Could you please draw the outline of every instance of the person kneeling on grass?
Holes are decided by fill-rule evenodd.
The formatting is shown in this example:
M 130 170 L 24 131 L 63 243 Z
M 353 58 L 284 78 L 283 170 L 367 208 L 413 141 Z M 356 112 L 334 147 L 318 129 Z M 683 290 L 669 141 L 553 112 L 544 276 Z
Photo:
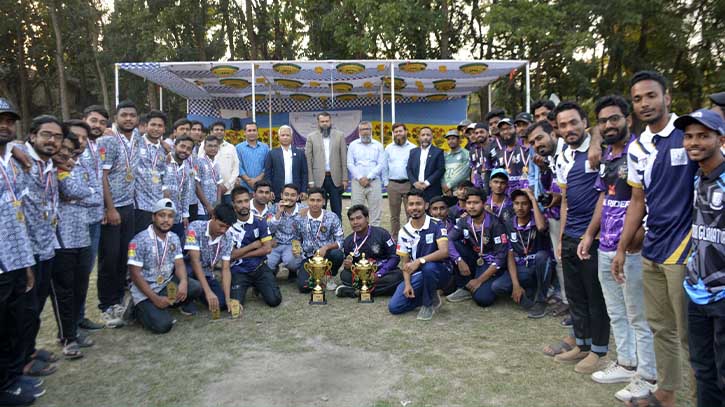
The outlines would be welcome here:
M 355 288 L 353 288 L 353 275 L 351 269 L 354 263 L 360 261 L 363 254 L 368 261 L 373 262 L 378 266 L 374 282 L 372 286 L 372 296 L 392 295 L 403 278 L 402 273 L 397 267 L 400 259 L 396 253 L 395 244 L 389 232 L 381 227 L 371 226 L 369 222 L 369 212 L 367 207 L 363 205 L 354 205 L 348 209 L 347 214 L 353 233 L 346 238 L 343 244 L 343 249 L 346 257 L 343 263 L 343 270 L 340 276 L 342 283 L 336 290 L 336 296 L 341 297 L 355 297 Z
M 174 203 L 169 199 L 158 200 L 153 209 L 152 225 L 135 236 L 129 244 L 128 255 L 128 268 L 132 283 L 130 290 L 135 308 L 135 315 L 144 327 L 154 333 L 166 333 L 173 327 L 174 321 L 167 308 L 179 303 L 181 312 L 188 315 L 185 308 L 202 293 L 198 283 L 188 278 L 181 250 L 181 244 L 177 236 L 169 232 L 173 224 L 176 211 Z M 167 298 L 167 291 L 170 281 L 178 286 L 175 298 Z
M 243 306 L 248 288 L 252 287 L 260 293 L 265 303 L 272 307 L 278 306 L 283 299 L 272 269 L 267 266 L 266 257 L 271 251 L 272 240 L 267 223 L 262 217 L 253 216 L 250 211 L 251 201 L 251 194 L 246 188 L 238 186 L 233 189 L 231 194 L 237 218 L 236 222 L 229 231 L 234 243 L 234 248 L 232 252 L 231 284 L 230 297 L 239 301 Z M 225 285 L 225 291 L 229 290 Z
M 442 304 L 438 290 L 446 286 L 450 278 L 450 273 L 445 263 L 448 256 L 448 244 L 447 231 L 442 223 L 426 215 L 427 204 L 424 199 L 423 192 L 417 189 L 411 189 L 406 196 L 406 210 L 410 219 L 408 223 L 402 227 L 398 235 L 397 253 L 401 258 L 403 266 L 402 270 L 404 281 L 399 284 L 388 305 L 389 311 L 393 314 L 401 314 L 421 307 L 417 317 L 418 320 L 430 320 L 435 312 Z
M 334 279 L 344 260 L 344 255 L 341 249 L 343 245 L 344 232 L 339 218 L 334 212 L 322 210 L 325 204 L 326 194 L 322 188 L 313 187 L 308 190 L 308 208 L 301 210 L 294 223 L 296 238 L 301 241 L 302 255 L 306 259 L 313 257 L 318 250 L 321 257 L 332 261 L 331 276 L 324 285 L 329 292 L 337 289 Z M 303 266 L 299 268 L 297 279 L 297 285 L 301 293 L 311 292 L 309 285 L 309 275 Z
M 218 204 L 214 209 L 210 221 L 195 221 L 190 224 L 186 234 L 185 248 L 188 252 L 194 277 L 199 283 L 203 292 L 202 301 L 206 303 L 211 312 L 227 308 L 229 292 L 224 290 L 223 286 L 228 287 L 225 283 L 231 282 L 230 262 L 233 243 L 231 237 L 227 235 L 227 231 L 237 221 L 233 207 L 228 204 Z M 214 269 L 217 265 L 221 268 L 222 284 L 215 278 Z

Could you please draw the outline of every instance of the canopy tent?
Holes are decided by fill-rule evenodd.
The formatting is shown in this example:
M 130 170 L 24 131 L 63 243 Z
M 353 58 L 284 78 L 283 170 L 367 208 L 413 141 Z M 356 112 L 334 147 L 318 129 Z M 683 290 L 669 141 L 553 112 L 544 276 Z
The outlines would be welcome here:
M 256 122 L 257 111 L 268 113 L 271 130 L 273 112 L 312 111 L 346 109 L 380 105 L 382 129 L 383 105 L 390 105 L 392 123 L 396 121 L 395 106 L 400 104 L 437 102 L 464 98 L 503 76 L 510 75 L 523 67 L 525 75 L 525 108 L 529 112 L 529 62 L 524 60 L 478 60 L 472 61 L 440 60 L 326 60 L 322 61 L 268 61 L 119 63 L 115 65 L 115 101 L 119 100 L 118 78 L 120 69 L 131 72 L 187 99 L 187 112 L 219 117 L 249 117 Z M 163 106 L 163 92 L 159 100 Z

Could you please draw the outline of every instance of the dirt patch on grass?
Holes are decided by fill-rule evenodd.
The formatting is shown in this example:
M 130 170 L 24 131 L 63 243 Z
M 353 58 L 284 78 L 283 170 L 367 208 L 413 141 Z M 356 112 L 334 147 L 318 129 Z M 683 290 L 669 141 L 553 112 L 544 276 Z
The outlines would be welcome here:
M 375 401 L 392 397 L 393 387 L 400 379 L 400 368 L 396 358 L 386 352 L 373 352 L 337 346 L 323 342 L 318 337 L 304 342 L 300 353 L 261 351 L 246 352 L 234 367 L 220 376 L 218 381 L 207 386 L 205 394 L 205 405 L 283 406 L 363 406 L 374 405 Z

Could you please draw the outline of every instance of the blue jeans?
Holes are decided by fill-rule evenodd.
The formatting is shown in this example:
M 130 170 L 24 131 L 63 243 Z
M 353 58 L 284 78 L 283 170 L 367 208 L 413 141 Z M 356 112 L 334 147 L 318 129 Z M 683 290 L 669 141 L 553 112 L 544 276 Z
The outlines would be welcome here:
M 633 367 L 637 365 L 637 373 L 645 379 L 652 380 L 657 379 L 654 349 L 654 339 L 645 315 L 642 273 L 642 259 L 640 253 L 627 254 L 624 267 L 625 279 L 624 284 L 618 284 L 611 275 L 611 265 L 616 252 L 610 252 L 598 250 L 598 275 L 605 301 L 615 342 L 617 353 L 617 360 L 620 365 Z
M 442 289 L 447 285 L 450 278 L 450 273 L 443 262 L 428 262 L 418 271 L 411 276 L 411 285 L 414 291 L 415 298 L 408 298 L 403 294 L 405 287 L 405 282 L 401 282 L 390 300 L 388 307 L 391 314 L 400 314 L 411 311 L 420 306 L 431 306 L 437 289 Z
M 295 272 L 301 267 L 302 261 L 302 257 L 295 257 L 292 252 L 292 248 L 291 244 L 277 244 L 267 256 L 267 265 L 276 273 L 277 266 L 281 263 L 285 265 L 288 270 Z
M 545 302 L 550 278 L 550 256 L 548 251 L 543 250 L 536 253 L 534 260 L 529 260 L 528 265 L 524 264 L 516 266 L 518 279 L 520 286 L 526 290 L 526 294 L 528 298 L 536 302 Z M 511 278 L 510 273 L 506 272 L 494 282 L 491 288 L 496 295 L 502 296 L 511 294 L 513 290 L 513 284 Z

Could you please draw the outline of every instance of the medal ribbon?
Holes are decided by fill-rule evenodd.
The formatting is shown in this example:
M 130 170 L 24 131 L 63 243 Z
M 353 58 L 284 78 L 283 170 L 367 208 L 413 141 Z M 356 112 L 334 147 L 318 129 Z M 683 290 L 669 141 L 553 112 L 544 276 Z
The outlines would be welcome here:
M 204 157 L 209 165 L 212 175 L 214 182 L 216 182 L 216 178 L 217 178 L 216 172 L 214 168 L 214 164 L 211 159 L 206 156 Z
M 13 186 L 7 173 L 4 165 L 0 164 L 0 173 L 1 173 L 5 183 L 7 185 L 9 194 L 10 194 L 11 199 L 11 203 L 19 202 L 18 201 L 17 196 L 15 193 Z
M 89 139 L 88 142 L 90 153 L 92 158 L 94 162 L 94 166 L 96 171 L 95 176 L 98 177 L 99 169 L 99 165 L 98 150 L 97 152 L 98 147 L 95 141 Z
M 320 224 L 314 237 L 315 242 L 319 243 L 319 236 L 323 223 L 324 217 L 323 220 L 320 220 Z M 312 233 L 312 223 L 311 225 L 312 219 L 308 218 L 308 223 L 307 221 L 308 227 L 309 234 L 310 233 Z
M 518 225 L 518 221 L 516 218 L 514 225 L 516 225 L 516 232 L 522 244 L 524 253 L 525 260 L 528 261 L 529 246 L 531 241 L 535 236 L 536 231 L 529 229 L 526 242 L 524 243 L 523 235 L 519 232 L 524 228 L 531 225 L 531 219 L 528 224 L 521 229 Z
M 353 243 L 355 247 L 354 248 L 353 253 L 359 253 L 359 251 L 368 239 L 371 233 L 371 228 L 369 225 L 368 228 L 367 233 L 365 237 L 359 245 L 357 243 L 357 235 L 355 232 L 353 235 Z
M 216 252 L 214 256 L 212 261 L 211 266 L 213 268 L 217 261 L 220 254 L 220 252 L 222 245 L 224 237 L 223 234 L 221 238 L 217 243 L 217 247 Z
M 484 219 L 481 224 L 481 235 L 480 240 L 476 234 L 475 227 L 473 222 L 473 218 L 470 218 L 468 223 L 474 238 L 480 249 L 479 253 L 479 257 L 483 255 L 484 240 L 485 226 L 485 216 L 484 214 Z
M 499 208 L 497 215 L 497 217 L 500 217 L 503 209 L 505 205 L 506 201 L 504 198 L 504 201 Z M 494 204 L 491 196 L 488 199 L 488 203 L 492 212 L 494 209 Z
M 131 161 L 133 156 L 133 149 L 136 141 L 132 137 L 130 149 L 126 146 L 126 142 L 125 137 L 116 132 L 115 134 L 119 141 L 123 149 L 125 161 L 126 161 L 127 173 L 132 171 L 131 165 Z
M 164 241 L 163 252 L 160 258 L 157 245 L 157 237 L 153 230 L 153 226 L 149 226 L 148 230 L 150 236 L 154 242 L 153 246 L 154 252 L 157 262 L 157 266 L 159 274 L 161 274 L 163 265 L 165 260 L 168 253 L 169 245 L 169 240 L 168 232 Z

